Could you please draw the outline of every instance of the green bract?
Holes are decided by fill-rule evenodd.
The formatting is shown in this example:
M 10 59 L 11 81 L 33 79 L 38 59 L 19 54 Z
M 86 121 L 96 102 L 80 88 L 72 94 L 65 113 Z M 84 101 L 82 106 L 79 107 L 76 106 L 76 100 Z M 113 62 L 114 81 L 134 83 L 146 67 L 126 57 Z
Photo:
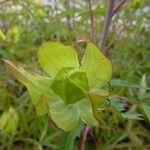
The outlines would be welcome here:
M 9 132 L 15 132 L 16 130 L 19 119 L 19 116 L 16 110 L 12 107 L 11 106 L 8 110 L 4 111 L 0 118 L 0 124 L 1 122 L 0 127 L 0 131 Z
M 75 128 L 80 118 L 86 123 L 94 126 L 98 125 L 98 121 L 100 120 L 99 108 L 101 104 L 105 101 L 108 96 L 108 92 L 100 89 L 105 86 L 110 79 L 112 74 L 112 66 L 110 62 L 96 46 L 88 41 L 85 54 L 82 60 L 81 65 L 79 65 L 78 59 L 76 51 L 73 47 L 64 45 L 60 43 L 56 42 L 46 42 L 40 49 L 38 55 L 38 59 L 41 66 L 49 75 L 49 77 L 42 76 L 25 71 L 21 66 L 15 65 L 11 62 L 7 60 L 4 60 L 8 66 L 17 79 L 24 84 L 27 88 L 31 97 L 32 102 L 35 107 L 37 115 L 43 115 L 47 113 L 53 122 L 60 128 L 66 131 L 73 130 L 71 129 Z

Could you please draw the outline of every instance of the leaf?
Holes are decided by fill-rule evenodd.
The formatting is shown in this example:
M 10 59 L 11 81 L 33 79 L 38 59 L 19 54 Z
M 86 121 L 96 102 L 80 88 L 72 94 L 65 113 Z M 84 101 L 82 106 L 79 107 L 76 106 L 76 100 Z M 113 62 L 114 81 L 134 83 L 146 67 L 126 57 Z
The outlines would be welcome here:
M 58 96 L 52 91 L 50 87 L 51 87 L 51 79 L 49 78 L 40 76 L 36 74 L 32 74 L 24 70 L 21 66 L 17 65 L 14 65 L 11 61 L 7 60 L 4 60 L 7 65 L 8 66 L 10 70 L 13 74 L 20 82 L 26 86 L 28 90 L 31 97 L 32 102 L 35 106 L 36 111 L 37 115 L 42 115 L 46 113 L 47 111 L 47 109 L 45 110 L 46 107 L 45 106 L 44 101 L 48 101 L 46 102 L 50 105 L 54 103 L 55 103 L 56 99 L 59 100 Z M 43 97 L 42 95 L 44 95 L 45 99 L 43 102 Z M 42 100 L 41 97 L 42 96 Z
M 9 31 L 8 31 L 6 36 L 7 38 L 8 39 L 14 42 L 15 43 L 19 41 L 20 35 L 18 27 L 15 26 L 15 27 L 10 28 Z
M 88 81 L 86 75 L 84 71 L 70 68 L 62 68 L 55 77 L 52 83 L 51 87 L 54 92 L 64 100 L 65 104 L 69 104 L 74 103 L 86 97 L 86 91 L 90 90 L 89 89 L 88 85 Z
M 71 129 L 75 128 L 79 119 L 79 114 L 77 110 L 77 106 L 75 105 L 64 105 L 62 100 L 51 90 L 51 79 L 49 78 L 43 77 L 36 74 L 31 74 L 24 70 L 21 66 L 17 65 L 18 66 L 15 65 L 11 62 L 7 60 L 5 60 L 5 62 L 11 71 L 20 82 L 21 82 L 28 88 L 31 99 L 35 107 L 35 108 L 37 115 L 43 115 L 48 112 L 46 105 L 47 102 L 51 118 L 58 127 L 66 131 L 73 130 Z
M 69 132 L 65 132 L 63 133 L 61 138 L 60 149 L 63 150 L 73 150 L 74 149 L 74 145 L 75 139 L 78 135 L 78 138 L 80 136 L 80 132 L 81 132 L 84 126 L 83 122 L 80 120 L 79 121 L 77 127 L 73 130 Z
M 81 63 L 81 69 L 82 69 L 86 72 L 88 79 L 89 83 L 89 87 L 92 88 L 100 88 L 104 86 L 110 79 L 112 75 L 112 66 L 110 61 L 104 55 L 94 44 L 90 43 L 88 43 L 86 49 L 83 59 Z
M 101 16 L 105 16 L 106 12 L 106 11 L 105 7 L 102 7 L 98 5 L 99 6 L 95 7 L 94 11 L 93 9 L 94 16 L 99 16 L 97 15 L 101 14 Z
M 43 45 L 40 49 L 38 55 L 38 59 L 41 66 L 50 76 L 54 77 L 62 67 L 67 67 L 78 68 L 79 66 L 78 61 L 77 54 L 74 48 L 70 46 L 66 46 L 58 42 L 47 42 L 43 44 Z
M 91 104 L 89 100 L 88 99 L 84 99 L 82 100 L 78 102 L 77 102 L 76 106 L 77 105 L 78 110 L 80 114 L 81 119 L 87 124 L 94 126 L 98 126 L 99 123 L 98 122 L 93 115 Z
M 6 112 L 5 110 L 0 118 L 0 130 L 4 131 L 5 132 L 15 132 L 17 128 L 17 124 L 19 120 L 19 118 L 18 114 L 14 108 L 12 107 L 10 107 Z
M 115 147 L 115 145 L 118 145 L 116 144 L 121 142 L 129 136 L 129 133 L 128 132 L 124 132 L 119 134 L 114 138 L 113 144 L 112 142 L 112 147 Z
M 1 29 L 0 30 L 0 41 L 4 41 L 6 38 Z
M 130 119 L 143 120 L 143 115 L 136 112 L 134 112 L 128 111 L 130 112 L 121 113 L 122 117 Z
M 35 105 L 36 114 L 39 116 L 43 116 L 42 115 L 47 113 L 48 109 L 47 111 L 48 107 L 47 105 L 48 105 L 45 97 L 44 94 L 41 94 L 40 98 L 39 99 Z
M 119 79 L 112 79 L 114 80 L 110 80 L 111 87 L 112 86 L 119 86 L 124 87 L 137 88 L 144 88 L 145 90 L 145 88 L 150 90 L 150 88 L 143 86 L 142 86 L 138 84 L 132 83 L 128 81 Z
M 150 123 L 150 106 L 144 103 L 141 104 L 141 105 L 143 109 L 145 114 L 149 121 Z
M 144 5 L 144 0 L 133 0 L 131 4 L 131 6 L 135 9 L 142 8 Z
M 112 107 L 113 107 L 118 111 L 125 111 L 124 104 L 125 106 L 125 103 L 117 98 L 118 97 L 112 96 L 110 97 L 109 98 L 110 102 Z
M 8 73 L 3 71 L 4 72 L 0 72 L 0 80 L 4 80 L 8 78 Z
M 140 100 L 144 99 L 146 94 L 147 88 L 146 78 L 146 74 L 144 74 L 141 79 L 140 85 L 142 86 L 140 87 L 146 87 L 144 88 L 140 88 L 138 93 L 138 97 Z
M 58 127 L 66 131 L 69 131 L 75 128 L 76 127 L 79 120 L 79 112 L 78 114 L 76 105 L 71 105 L 73 104 L 67 105 L 65 105 L 61 102 L 57 102 L 55 105 L 51 106 L 49 112 L 50 110 L 50 115 L 52 116 L 50 116 L 54 122 L 55 122 Z
M 88 93 L 89 99 L 91 103 L 93 113 L 94 117 L 98 120 L 96 121 L 100 121 L 100 110 L 99 110 L 102 104 L 104 104 L 104 103 L 108 96 L 108 92 L 103 90 L 99 90 L 101 89 L 97 90 L 93 90 L 89 92 Z

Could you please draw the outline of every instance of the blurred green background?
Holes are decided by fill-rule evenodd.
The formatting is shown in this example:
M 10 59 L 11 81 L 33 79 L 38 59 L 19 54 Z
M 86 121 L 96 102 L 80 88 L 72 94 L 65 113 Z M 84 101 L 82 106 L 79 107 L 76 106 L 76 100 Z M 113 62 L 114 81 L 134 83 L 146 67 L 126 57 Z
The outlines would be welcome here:
M 62 132 L 50 124 L 46 116 L 42 117 L 38 117 L 36 116 L 27 91 L 25 87 L 14 78 L 8 71 L 1 58 L 9 59 L 13 61 L 22 63 L 24 68 L 42 73 L 37 61 L 37 55 L 38 47 L 45 41 L 59 41 L 65 44 L 71 44 L 78 50 L 79 58 L 83 53 L 82 45 L 75 44 L 75 38 L 83 34 L 91 40 L 92 36 L 90 30 L 90 19 L 88 5 L 87 1 L 75 0 L 0 0 L 0 115 L 11 106 L 13 106 L 19 115 L 19 120 L 16 132 L 14 133 L 8 133 L 0 132 L 0 149 L 3 150 L 23 150 L 52 150 L 59 149 L 59 145 Z M 102 112 L 102 122 L 99 128 L 92 128 L 87 138 L 85 150 L 146 150 L 150 149 L 150 91 L 149 93 L 150 79 L 150 0 L 129 0 L 124 6 L 113 18 L 107 43 L 107 53 L 112 62 L 114 71 L 112 81 L 111 94 L 118 98 L 118 103 L 114 105 L 121 105 L 122 101 L 126 103 L 126 109 L 132 111 L 136 111 L 137 114 L 128 115 L 127 119 L 123 119 L 114 108 L 110 107 L 106 112 Z M 108 1 L 102 0 L 92 0 L 92 6 L 96 30 L 97 46 L 99 43 L 104 24 Z M 81 138 L 77 138 L 73 149 L 78 150 L 81 142 Z M 120 0 L 116 0 L 117 4 Z

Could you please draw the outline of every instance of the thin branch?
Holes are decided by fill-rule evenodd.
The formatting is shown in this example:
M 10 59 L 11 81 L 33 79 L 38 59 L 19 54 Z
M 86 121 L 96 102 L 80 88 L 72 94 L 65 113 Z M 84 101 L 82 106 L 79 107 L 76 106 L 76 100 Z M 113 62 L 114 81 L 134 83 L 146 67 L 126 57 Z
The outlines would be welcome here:
M 117 12 L 118 14 L 118 12 L 121 8 L 127 1 L 128 0 L 121 0 L 123 1 L 119 3 L 114 9 L 112 14 L 112 18 Z
M 128 0 L 122 0 L 122 2 L 120 2 L 114 9 L 114 4 L 115 0 L 109 0 L 108 11 L 107 9 L 107 14 L 105 22 L 104 27 L 102 34 L 101 41 L 100 42 L 100 46 L 102 50 L 107 50 L 105 48 L 108 35 L 109 31 L 109 28 L 113 17 L 120 9 L 127 1 Z
M 105 48 L 107 37 L 109 32 L 109 28 L 111 23 L 113 10 L 114 8 L 114 0 L 109 0 L 108 8 L 107 13 L 107 15 L 105 21 L 104 28 L 102 34 L 101 41 L 100 42 L 100 46 L 102 50 L 105 50 Z
M 92 0 L 87 0 L 89 9 L 90 21 L 90 27 L 92 36 L 92 40 L 95 44 L 96 42 L 96 35 L 95 26 L 93 13 L 92 8 Z
M 88 125 L 86 125 L 83 132 L 82 141 L 81 140 L 80 150 L 84 150 L 85 149 L 85 145 L 88 133 L 91 127 Z
M 98 141 L 97 137 L 95 135 L 94 136 L 92 132 L 90 132 L 90 135 L 95 145 L 97 150 L 101 149 L 100 148 L 100 143 Z

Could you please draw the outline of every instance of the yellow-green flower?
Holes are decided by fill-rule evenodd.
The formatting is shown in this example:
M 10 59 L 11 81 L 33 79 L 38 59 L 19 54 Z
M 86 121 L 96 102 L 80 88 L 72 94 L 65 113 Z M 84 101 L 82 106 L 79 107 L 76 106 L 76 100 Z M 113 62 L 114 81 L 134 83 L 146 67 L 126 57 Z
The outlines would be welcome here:
M 99 117 L 99 111 L 98 109 L 101 103 L 106 99 L 108 95 L 108 91 L 101 90 L 101 88 L 105 86 L 110 79 L 112 74 L 112 66 L 110 62 L 96 46 L 92 43 L 88 42 L 83 59 L 80 64 L 79 62 L 76 50 L 70 46 L 66 46 L 60 43 L 56 42 L 46 42 L 40 49 L 38 55 L 38 59 L 39 63 L 44 71 L 48 73 L 49 77 L 39 75 L 27 72 L 21 66 L 15 65 L 11 62 L 7 60 L 4 60 L 8 66 L 17 79 L 24 84 L 27 88 L 31 97 L 32 102 L 35 107 L 37 115 L 43 115 L 47 113 L 53 122 L 60 128 L 66 131 L 72 130 L 77 124 L 80 118 L 86 123 L 94 126 L 98 125 Z

